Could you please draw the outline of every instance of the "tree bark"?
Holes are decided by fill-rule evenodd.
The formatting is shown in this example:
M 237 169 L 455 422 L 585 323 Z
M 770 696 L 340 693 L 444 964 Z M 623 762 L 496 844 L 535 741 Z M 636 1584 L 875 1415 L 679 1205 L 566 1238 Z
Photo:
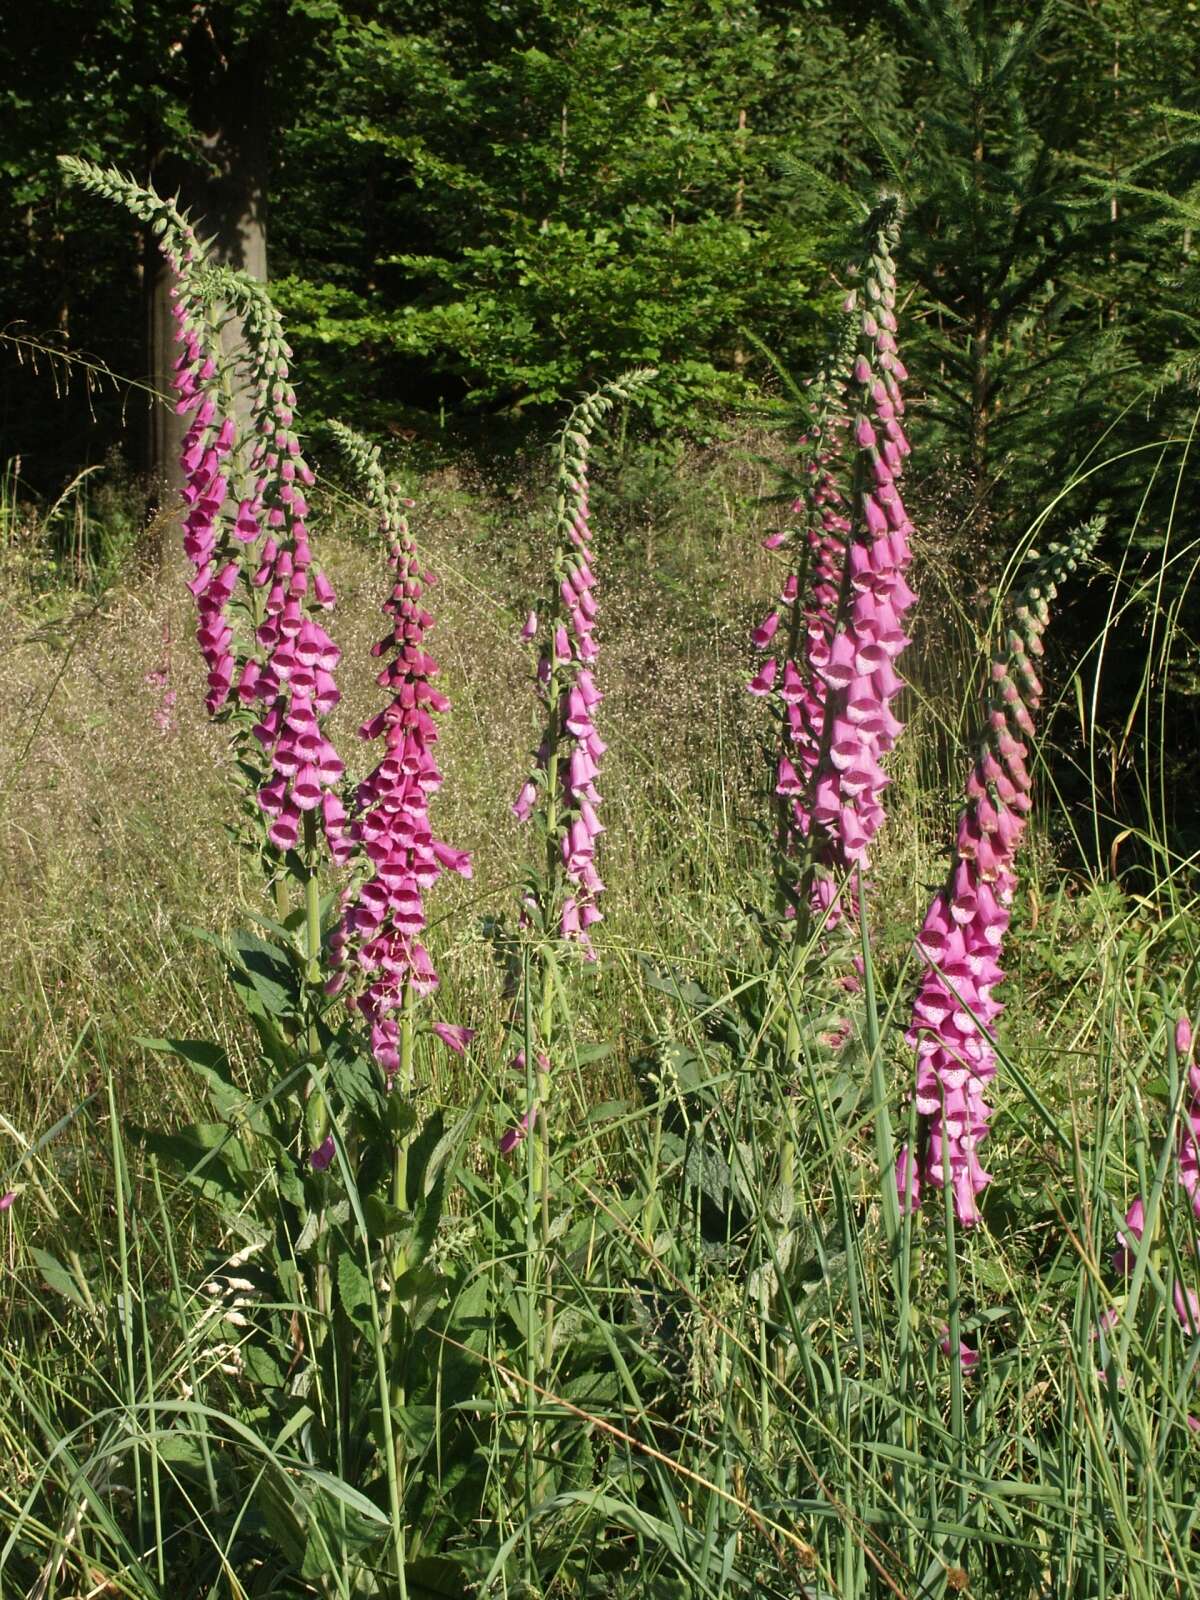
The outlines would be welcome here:
M 991 364 L 992 319 L 990 306 L 978 306 L 974 319 L 972 339 L 972 393 L 969 440 L 969 461 L 977 495 L 984 493 L 989 467 L 989 431 L 992 397 Z
M 197 157 L 189 161 L 159 151 L 150 153 L 150 179 L 160 191 L 177 193 L 215 261 L 243 270 L 264 282 L 267 277 L 267 198 L 269 126 L 267 51 L 265 41 L 251 41 L 225 53 L 210 31 L 187 43 L 193 88 L 192 120 L 200 136 Z M 180 449 L 186 424 L 173 410 L 171 379 L 178 350 L 170 300 L 173 277 L 152 235 L 145 238 L 144 293 L 149 382 L 161 398 L 151 405 L 145 443 L 145 461 L 156 503 L 172 504 L 181 485 Z M 243 344 L 240 326 L 232 322 L 222 334 L 225 358 L 236 360 Z

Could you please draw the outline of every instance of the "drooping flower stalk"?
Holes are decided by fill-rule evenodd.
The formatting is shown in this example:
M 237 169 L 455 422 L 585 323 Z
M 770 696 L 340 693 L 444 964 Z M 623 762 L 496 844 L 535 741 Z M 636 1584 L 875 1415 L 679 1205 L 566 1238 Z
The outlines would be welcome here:
M 273 304 L 260 285 L 242 274 L 211 268 L 203 289 L 239 311 L 250 356 L 248 378 L 257 427 L 233 523 L 234 536 L 246 546 L 256 546 L 257 565 L 250 577 L 255 652 L 241 662 L 236 689 L 240 703 L 263 708 L 253 731 L 270 762 L 270 774 L 257 793 L 260 806 L 269 819 L 268 838 L 281 851 L 295 847 L 304 817 L 318 814 L 332 855 L 343 863 L 350 855 L 339 789 L 344 766 L 321 724 L 341 698 L 333 676 L 342 654 L 317 617 L 335 605 L 334 588 L 313 558 L 307 524 L 309 509 L 304 490 L 315 482 L 293 427 L 296 399 L 289 377 L 290 350 Z
M 333 962 L 341 969 L 330 986 L 334 991 L 346 984 L 348 957 L 363 983 L 352 987 L 346 1003 L 367 1021 L 373 1054 L 391 1084 L 398 1072 L 400 1092 L 410 1092 L 414 1023 L 412 1001 L 437 989 L 438 976 L 422 938 L 426 925 L 425 896 L 447 869 L 471 877 L 471 857 L 433 837 L 428 816 L 429 800 L 443 782 L 433 749 L 439 735 L 435 717 L 449 710 L 449 700 L 432 684 L 440 669 L 424 645 L 433 620 L 422 599 L 436 577 L 423 568 L 405 514 L 407 504 L 397 485 L 387 483 L 378 451 L 341 424 L 330 425 L 366 488 L 386 544 L 394 582 L 382 609 L 391 621 L 387 634 L 372 648 L 375 657 L 391 656 L 376 681 L 392 694 L 388 704 L 360 727 L 360 738 L 384 741 L 384 754 L 358 789 L 349 832 L 370 862 L 371 876 L 344 894 L 340 921 L 330 941 Z M 430 1029 L 447 1046 L 460 1054 L 472 1036 L 471 1030 L 439 1022 Z
M 869 848 L 883 821 L 882 794 L 889 779 L 880 764 L 902 729 L 890 706 L 902 686 L 893 664 L 908 642 L 902 620 L 915 598 L 904 577 L 911 560 L 911 526 L 897 487 L 909 446 L 902 428 L 904 367 L 896 352 L 894 247 L 899 234 L 899 202 L 888 197 L 875 209 L 867 223 L 861 286 L 846 298 L 846 330 L 817 386 L 806 439 L 805 484 L 795 506 L 803 543 L 781 591 L 782 612 L 774 609 L 752 635 L 756 648 L 771 649 L 785 614 L 783 655 L 769 658 L 748 687 L 772 700 L 782 733 L 774 789 L 781 801 L 779 843 L 784 860 L 799 858 L 800 866 L 785 872 L 793 910 L 803 901 L 831 925 L 854 903 L 845 886 L 852 868 L 867 865 Z
M 175 278 L 169 295 L 176 340 L 181 347 L 173 368 L 176 413 L 189 418 L 181 449 L 184 551 L 193 569 L 188 585 L 197 609 L 197 640 L 207 671 L 206 710 L 214 716 L 229 698 L 236 662 L 229 608 L 241 571 L 241 551 L 226 516 L 231 474 L 236 470 L 240 442 L 229 372 L 223 357 L 213 303 L 202 290 L 209 267 L 206 248 L 186 216 L 171 202 L 111 170 L 105 171 L 77 158 L 61 157 L 64 174 L 88 190 L 122 206 L 150 228 Z
M 337 787 L 343 766 L 320 724 L 340 698 L 332 675 L 340 654 L 316 616 L 334 605 L 333 588 L 312 559 L 304 491 L 314 481 L 294 431 L 295 394 L 287 378 L 290 353 L 277 312 L 263 286 L 243 274 L 209 264 L 204 244 L 176 205 L 118 174 L 66 156 L 60 160 L 67 175 L 87 189 L 125 207 L 154 232 L 176 279 L 171 295 L 180 353 L 175 365 L 176 411 L 190 419 L 182 447 L 185 552 L 194 570 L 188 586 L 196 602 L 198 642 L 207 668 L 206 708 L 214 716 L 228 707 L 259 708 L 253 730 L 268 763 L 257 793 L 271 844 L 282 852 L 297 846 L 306 816 L 304 843 L 312 878 L 318 813 L 331 850 L 339 860 L 348 854 Z M 241 317 L 245 351 L 232 363 L 222 352 L 219 333 L 222 317 L 232 310 Z M 242 740 L 242 758 L 249 766 L 251 746 Z
M 978 1155 L 992 1114 L 985 1092 L 997 1069 L 992 1027 L 1004 1007 L 993 992 L 1003 979 L 1000 956 L 1016 885 L 1014 858 L 1031 809 L 1030 741 L 1042 691 L 1032 660 L 1043 653 L 1042 638 L 1059 581 L 1087 555 L 1098 536 L 1104 519 L 1096 519 L 1076 531 L 1064 548 L 1055 544 L 1013 609 L 1005 647 L 992 661 L 986 690 L 985 731 L 967 785 L 967 802 L 959 817 L 953 863 L 926 916 L 915 946 L 925 965 L 906 1037 L 917 1053 L 915 1104 L 922 1123 L 920 1157 L 902 1147 L 897 1161 L 896 1182 L 903 1212 L 918 1205 L 923 1184 L 952 1185 L 955 1217 L 963 1227 L 979 1222 L 978 1196 L 991 1180 Z

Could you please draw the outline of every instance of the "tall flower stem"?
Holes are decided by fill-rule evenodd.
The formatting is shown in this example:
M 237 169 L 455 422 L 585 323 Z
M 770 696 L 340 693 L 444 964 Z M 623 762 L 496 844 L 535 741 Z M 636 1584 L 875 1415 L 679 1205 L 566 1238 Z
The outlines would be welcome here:
M 306 978 L 314 993 L 319 990 L 322 983 L 321 956 L 321 917 L 319 863 L 320 856 L 316 818 L 312 810 L 304 813 L 304 862 L 300 877 L 305 909 L 305 934 Z M 315 1049 L 317 1042 L 315 1013 L 310 1024 L 310 1046 Z
M 948 1320 L 947 1342 L 950 1358 L 951 1406 L 951 1433 L 957 1456 L 957 1521 L 964 1522 L 966 1513 L 965 1443 L 963 1397 L 963 1345 L 961 1339 L 961 1304 L 957 1255 L 955 1206 L 952 1185 L 946 1184 L 943 1198 L 943 1204 Z
M 537 1188 L 540 1229 L 542 1294 L 543 1298 L 542 1327 L 542 1371 L 548 1377 L 552 1361 L 555 1311 L 553 1285 L 553 1265 L 550 1236 L 552 1179 L 549 1116 L 548 1112 L 550 1088 L 549 1054 L 547 1049 L 536 1056 L 534 1090 L 537 1108 L 535 1147 L 538 1181 Z M 542 988 L 540 1030 L 542 1039 L 548 1042 L 552 1036 L 557 974 L 553 954 L 546 951 L 541 964 Z
M 403 1477 L 400 1468 L 402 1441 L 395 1432 L 392 1409 L 392 1388 L 388 1368 L 389 1332 L 381 1323 L 377 1296 L 372 1292 L 369 1296 L 373 1346 L 376 1360 L 376 1388 L 379 1399 L 385 1476 L 387 1481 L 392 1540 L 392 1553 L 398 1600 L 407 1600 L 406 1535 L 403 1512 Z
M 520 636 L 533 647 L 535 690 L 544 713 L 530 770 L 512 809 L 519 822 L 529 822 L 536 812 L 545 839 L 522 889 L 520 919 L 522 1047 L 515 1059 L 524 1067 L 524 1113 L 499 1141 L 504 1155 L 525 1139 L 526 1185 L 525 1207 L 526 1375 L 525 1489 L 527 1577 L 532 1581 L 532 1551 L 527 1521 L 545 1494 L 534 1470 L 543 1443 L 534 1405 L 540 1371 L 543 1380 L 552 1366 L 555 1322 L 552 1235 L 553 1172 L 551 1130 L 559 962 L 571 950 L 594 962 L 591 930 L 603 919 L 598 901 L 604 887 L 596 865 L 601 799 L 596 783 L 605 746 L 593 716 L 603 697 L 592 671 L 599 651 L 593 634 L 597 610 L 588 492 L 588 465 L 592 434 L 615 403 L 633 399 L 653 372 L 631 372 L 589 394 L 572 409 L 556 440 L 553 575 L 539 612 L 530 610 Z
M 524 1550 L 526 1583 L 533 1583 L 532 1527 L 535 1504 L 535 1464 L 538 1450 L 537 1405 L 538 1348 L 537 1331 L 539 1264 L 538 1242 L 540 1141 L 530 1136 L 526 1142 L 525 1266 L 526 1327 L 525 1332 L 525 1422 L 523 1459 L 524 1477 Z M 529 944 L 522 946 L 522 991 L 526 1105 L 532 1108 L 536 1105 L 535 1062 L 538 1044 L 534 1026 L 532 987 L 534 960 Z
M 406 1101 L 414 1092 L 414 1076 L 416 1032 L 412 984 L 407 984 L 405 988 L 399 1019 L 399 1064 L 392 1085 L 392 1091 Z M 408 1162 L 410 1137 L 407 1133 L 397 1138 L 393 1166 L 393 1202 L 399 1208 L 408 1208 Z M 393 1263 L 393 1274 L 398 1277 L 405 1268 L 402 1254 L 398 1252 Z

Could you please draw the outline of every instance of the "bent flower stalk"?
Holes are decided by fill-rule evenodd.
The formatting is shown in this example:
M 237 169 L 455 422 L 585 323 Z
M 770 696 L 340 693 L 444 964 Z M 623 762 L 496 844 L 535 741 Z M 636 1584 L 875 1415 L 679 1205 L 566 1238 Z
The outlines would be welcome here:
M 1076 532 L 1065 550 L 1051 544 L 1049 557 L 1015 606 L 1004 652 L 994 657 L 988 678 L 985 735 L 967 783 L 967 802 L 959 817 L 954 858 L 946 881 L 933 900 L 915 945 L 925 965 L 906 1038 L 917 1054 L 915 1102 L 922 1124 L 922 1155 L 916 1160 L 906 1146 L 900 1150 L 895 1176 L 903 1212 L 918 1205 L 923 1184 L 952 1185 L 955 1216 L 967 1228 L 979 1222 L 978 1196 L 992 1179 L 978 1157 L 992 1114 L 985 1092 L 997 1069 L 992 1027 L 1004 1008 L 994 991 L 1003 979 L 1000 956 L 1016 885 L 1014 859 L 1031 810 L 1030 740 L 1043 690 L 1030 658 L 1043 654 L 1042 638 L 1063 572 L 1073 570 L 1098 537 L 1102 522 L 1099 518 Z

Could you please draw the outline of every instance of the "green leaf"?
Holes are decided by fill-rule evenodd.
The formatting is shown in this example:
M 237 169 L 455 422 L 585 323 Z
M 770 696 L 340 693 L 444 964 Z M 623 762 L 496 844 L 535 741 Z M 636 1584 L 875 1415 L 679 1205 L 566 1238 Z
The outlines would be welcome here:
M 242 993 L 247 1004 L 253 1011 L 256 1002 L 263 1015 L 274 1017 L 293 1017 L 297 1012 L 299 987 L 294 967 L 285 954 L 275 945 L 244 931 L 234 936 L 232 946 L 237 964 L 232 974 L 233 981 Z
M 54 1256 L 45 1250 L 35 1247 L 30 1247 L 30 1255 L 37 1264 L 44 1282 L 53 1291 L 67 1298 L 82 1309 L 88 1309 L 80 1290 L 69 1270 Z
M 257 1388 L 280 1388 L 284 1380 L 283 1370 L 268 1350 L 261 1345 L 248 1341 L 241 1344 L 241 1353 L 246 1375 Z
M 410 1324 L 414 1329 L 422 1327 L 433 1314 L 444 1295 L 446 1288 L 446 1281 L 443 1275 L 423 1265 L 418 1265 L 402 1275 L 395 1285 L 396 1301 L 404 1307 Z
M 477 1114 L 480 1103 L 478 1099 L 474 1105 L 461 1115 L 448 1131 L 443 1133 L 441 1113 L 437 1113 L 428 1120 L 410 1151 L 410 1193 L 413 1187 L 419 1193 L 430 1194 L 445 1169 L 466 1140 Z
M 712 997 L 695 982 L 670 970 L 656 968 L 646 958 L 641 958 L 640 963 L 644 981 L 650 988 L 668 995 L 696 1009 L 708 1008 L 713 1005 Z
M 367 1329 L 372 1326 L 371 1309 L 371 1292 L 368 1280 L 356 1261 L 348 1251 L 344 1251 L 338 1256 L 337 1271 L 338 1291 L 342 1306 L 347 1316 L 361 1328 Z
M 410 1100 L 399 1094 L 389 1094 L 387 1101 L 387 1125 L 391 1133 L 399 1140 L 408 1136 L 418 1124 L 415 1108 Z
M 435 1240 L 442 1213 L 445 1191 L 445 1173 L 440 1173 L 431 1190 L 417 1204 L 414 1227 L 409 1248 L 409 1259 L 414 1266 L 424 1263 L 429 1254 Z
M 175 1470 L 200 1475 L 205 1469 L 204 1452 L 199 1438 L 195 1433 L 177 1428 L 158 1438 L 155 1448 L 160 1459 L 170 1463 Z
M 130 1125 L 129 1133 L 206 1197 L 218 1203 L 231 1222 L 241 1211 L 255 1182 L 249 1172 L 244 1149 L 225 1123 L 196 1123 L 171 1135 Z
M 186 1062 L 205 1083 L 220 1116 L 232 1122 L 247 1103 L 247 1097 L 233 1079 L 226 1052 L 212 1042 L 139 1036 L 136 1042 L 146 1049 L 159 1054 L 172 1055 Z
M 354 1513 L 373 1529 L 390 1527 L 388 1516 L 361 1492 L 334 1475 L 318 1468 L 308 1468 L 305 1473 L 305 1478 L 339 1503 Z
M 426 1556 L 407 1564 L 405 1573 L 410 1600 L 462 1600 L 462 1596 L 468 1592 L 468 1575 L 447 1556 Z
M 604 1102 L 590 1109 L 584 1119 L 586 1124 L 595 1124 L 630 1115 L 635 1109 L 632 1102 L 625 1100 L 613 1100 Z
M 268 1470 L 260 1477 L 254 1496 L 254 1501 L 272 1542 L 289 1565 L 297 1568 L 307 1559 L 306 1507 L 298 1502 L 291 1484 L 280 1472 Z
M 410 1226 L 414 1220 L 411 1213 L 382 1200 L 378 1196 L 370 1195 L 363 1200 L 362 1208 L 369 1240 L 376 1241 L 389 1237 Z
M 590 1065 L 602 1060 L 608 1059 L 613 1053 L 613 1046 L 609 1041 L 580 1047 L 575 1052 L 576 1063 L 581 1066 Z
M 362 1051 L 354 1037 L 343 1029 L 333 1033 L 322 1025 L 319 1030 L 327 1070 L 349 1107 L 378 1116 L 383 1108 L 383 1092 L 378 1069 L 372 1057 Z M 398 1106 L 405 1106 L 415 1125 L 415 1115 L 400 1095 L 388 1096 L 387 1111 L 390 1117 L 393 1113 L 393 1101 Z

